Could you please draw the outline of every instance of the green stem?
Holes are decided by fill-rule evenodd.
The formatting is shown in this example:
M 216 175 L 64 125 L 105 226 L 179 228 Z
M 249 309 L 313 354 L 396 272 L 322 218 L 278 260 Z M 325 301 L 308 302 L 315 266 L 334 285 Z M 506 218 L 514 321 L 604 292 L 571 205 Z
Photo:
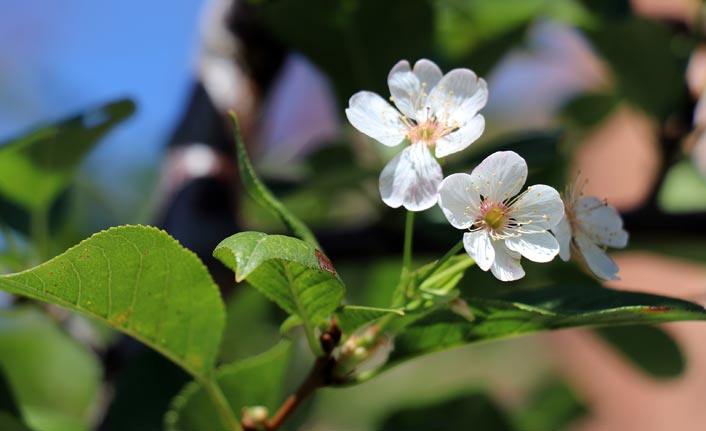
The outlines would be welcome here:
M 407 211 L 405 229 L 404 246 L 403 257 L 402 278 L 408 277 L 411 272 L 412 251 L 412 247 L 414 224 L 414 211 Z
M 393 300 L 393 307 L 400 306 L 404 301 L 404 294 L 407 287 L 412 270 L 412 248 L 414 224 L 414 211 L 407 211 L 405 229 L 402 266 L 399 284 L 396 289 Z
M 49 256 L 49 225 L 48 216 L 49 210 L 45 207 L 41 207 L 33 210 L 31 214 L 31 237 L 35 247 L 37 257 L 40 263 L 48 260 Z
M 427 279 L 432 275 L 445 263 L 452 257 L 456 255 L 463 247 L 463 240 L 461 240 L 456 244 L 443 256 L 436 262 L 432 268 L 419 278 L 418 283 L 420 285 Z
M 441 280 L 448 275 L 451 274 L 457 273 L 470 267 L 476 263 L 470 259 L 459 262 L 428 278 L 427 280 L 433 285 L 435 281 Z M 419 286 L 423 285 L 420 281 Z M 430 289 L 426 291 L 431 291 Z
M 232 431 L 243 431 L 240 423 L 236 418 L 226 398 L 217 382 L 211 377 L 208 378 L 200 379 L 200 383 L 201 385 L 207 393 L 211 401 L 218 413 L 221 421 L 227 430 Z

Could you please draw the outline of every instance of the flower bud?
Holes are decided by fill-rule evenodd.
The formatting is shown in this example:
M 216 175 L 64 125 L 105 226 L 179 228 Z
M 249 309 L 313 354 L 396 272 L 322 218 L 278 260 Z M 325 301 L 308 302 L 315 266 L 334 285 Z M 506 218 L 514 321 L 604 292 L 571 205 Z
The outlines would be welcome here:
M 253 406 L 251 407 L 244 407 L 242 410 L 242 423 L 246 429 L 251 430 L 266 430 L 267 426 L 266 424 L 269 414 L 269 412 L 267 408 L 263 406 Z

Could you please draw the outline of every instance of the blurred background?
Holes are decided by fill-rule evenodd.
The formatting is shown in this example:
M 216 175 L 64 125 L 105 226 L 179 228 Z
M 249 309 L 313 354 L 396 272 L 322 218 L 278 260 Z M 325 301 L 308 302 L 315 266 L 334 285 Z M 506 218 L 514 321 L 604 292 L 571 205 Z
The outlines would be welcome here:
M 444 173 L 469 171 L 492 150 L 513 149 L 528 160 L 531 183 L 547 183 L 561 190 L 579 174 L 587 192 L 620 209 L 631 237 L 628 249 L 611 254 L 619 265 L 621 281 L 609 283 L 612 288 L 658 293 L 706 304 L 706 102 L 700 102 L 706 86 L 706 14 L 699 0 L 338 0 L 214 0 L 105 2 L 32 0 L 2 4 L 0 29 L 0 141 L 10 143 L 30 131 L 54 126 L 70 135 L 100 124 L 101 133 L 81 148 L 87 155 L 69 188 L 52 206 L 51 255 L 108 226 L 132 223 L 158 224 L 204 258 L 227 296 L 229 320 L 221 361 L 230 361 L 262 351 L 277 342 L 282 315 L 253 291 L 232 287 L 232 275 L 209 258 L 219 240 L 240 230 L 284 231 L 282 225 L 242 195 L 237 183 L 229 110 L 237 112 L 257 170 L 286 205 L 314 229 L 348 286 L 352 301 L 383 306 L 398 278 L 404 214 L 384 206 L 377 195 L 377 174 L 395 152 L 352 130 L 342 114 L 352 93 L 365 89 L 387 96 L 386 75 L 397 60 L 429 58 L 446 70 L 468 67 L 488 81 L 485 134 L 469 150 L 444 160 Z M 655 327 L 635 327 L 559 332 L 454 349 L 401 365 L 358 387 L 324 390 L 296 417 L 292 429 L 318 430 L 431 429 L 442 417 L 447 429 L 598 430 L 703 430 L 706 372 L 706 324 L 676 323 Z M 187 379 L 183 373 L 129 340 L 120 340 L 73 315 L 64 328 L 102 355 L 69 410 L 103 430 L 160 430 L 167 403 Z M 32 376 L 23 355 L 30 354 L 9 322 L 0 326 L 0 364 L 13 384 L 35 384 L 35 391 L 18 396 L 54 423 L 55 401 L 36 397 L 57 383 Z M 534 265 L 526 263 L 528 277 L 508 288 L 481 271 L 469 271 L 462 288 L 483 294 L 550 283 L 576 285 L 588 278 L 573 264 Z M 415 256 L 421 263 L 439 256 L 458 240 L 436 207 L 418 216 Z M 0 218 L 8 227 L 0 246 L 22 248 L 28 220 L 21 210 L 2 200 Z M 15 258 L 3 258 L 8 271 L 22 265 Z M 41 353 L 49 358 L 62 358 L 48 344 Z M 290 377 L 294 383 L 302 377 L 295 368 Z

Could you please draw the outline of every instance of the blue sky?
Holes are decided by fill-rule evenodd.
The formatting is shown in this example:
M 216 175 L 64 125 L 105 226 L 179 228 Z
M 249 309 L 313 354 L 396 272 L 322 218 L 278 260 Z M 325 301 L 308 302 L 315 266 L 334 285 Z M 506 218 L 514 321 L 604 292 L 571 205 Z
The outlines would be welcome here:
M 157 161 L 162 147 L 183 107 L 193 78 L 198 42 L 198 28 L 204 0 L 99 1 L 91 0 L 26 0 L 21 2 L 4 2 L 0 23 L 0 142 L 8 139 L 37 124 L 58 119 L 89 106 L 126 96 L 134 99 L 138 106 L 137 114 L 109 136 L 91 156 L 88 168 L 99 167 L 103 175 L 114 180 L 134 166 Z

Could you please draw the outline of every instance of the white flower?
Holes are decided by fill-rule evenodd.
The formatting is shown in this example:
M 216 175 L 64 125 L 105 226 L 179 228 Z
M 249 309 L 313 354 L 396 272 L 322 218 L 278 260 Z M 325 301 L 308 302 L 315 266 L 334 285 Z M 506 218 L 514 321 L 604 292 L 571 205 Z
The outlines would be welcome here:
M 616 209 L 595 197 L 582 197 L 582 193 L 570 189 L 565 195 L 565 215 L 556 227 L 552 229 L 560 245 L 560 256 L 562 260 L 567 261 L 571 258 L 571 249 L 578 252 L 579 256 L 596 276 L 604 280 L 618 280 L 617 274 L 618 268 L 616 264 L 605 252 L 605 248 L 609 246 L 619 248 L 626 247 L 628 239 L 628 234 L 623 228 L 623 222 Z
M 511 151 L 493 153 L 476 167 L 470 175 L 461 173 L 451 175 L 442 181 L 439 191 L 439 204 L 449 222 L 456 228 L 470 230 L 463 235 L 464 248 L 482 270 L 490 270 L 501 281 L 512 281 L 523 277 L 525 273 L 520 263 L 521 256 L 536 262 L 549 262 L 559 253 L 559 244 L 548 230 L 553 228 L 563 216 L 564 208 L 560 195 L 555 189 L 546 185 L 535 185 L 518 195 L 527 178 L 527 165 L 523 158 Z
M 477 113 L 486 103 L 488 94 L 486 82 L 467 69 L 455 69 L 443 76 L 437 65 L 425 58 L 416 62 L 413 71 L 406 60 L 400 61 L 393 67 L 388 76 L 388 84 L 396 109 L 376 93 L 361 91 L 351 97 L 346 114 L 352 125 L 360 131 L 387 146 L 396 146 L 406 140 L 411 144 L 389 162 L 380 175 L 380 191 L 382 199 L 388 206 L 395 208 L 402 206 L 411 211 L 420 211 L 430 208 L 435 204 L 438 187 L 443 178 L 441 168 L 431 151 L 439 158 L 461 151 L 475 141 L 484 132 L 485 118 Z

